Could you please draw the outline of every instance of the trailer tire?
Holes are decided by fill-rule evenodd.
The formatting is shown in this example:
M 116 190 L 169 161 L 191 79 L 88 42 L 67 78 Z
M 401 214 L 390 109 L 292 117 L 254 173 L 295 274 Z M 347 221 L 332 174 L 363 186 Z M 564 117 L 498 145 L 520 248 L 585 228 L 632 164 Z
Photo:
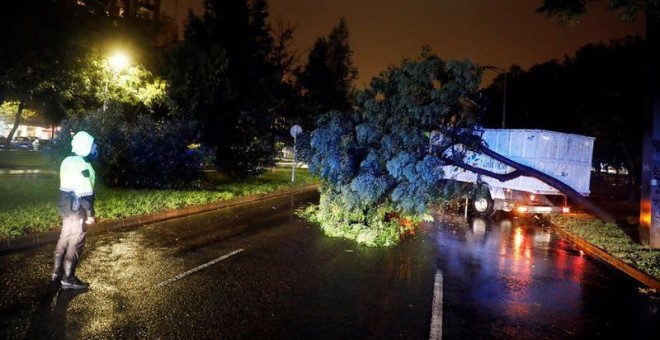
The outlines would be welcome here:
M 491 217 L 494 213 L 494 202 L 488 193 L 486 193 L 475 196 L 472 201 L 472 209 L 475 215 L 481 217 Z

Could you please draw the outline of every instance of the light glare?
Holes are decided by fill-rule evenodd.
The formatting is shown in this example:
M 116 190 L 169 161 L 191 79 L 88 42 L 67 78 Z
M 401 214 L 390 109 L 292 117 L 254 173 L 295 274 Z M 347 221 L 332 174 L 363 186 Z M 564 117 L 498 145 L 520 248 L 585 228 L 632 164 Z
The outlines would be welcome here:
M 114 72 L 118 72 L 122 70 L 128 66 L 129 62 L 128 56 L 125 53 L 121 52 L 116 52 L 111 56 L 109 58 L 109 62 L 110 66 Z

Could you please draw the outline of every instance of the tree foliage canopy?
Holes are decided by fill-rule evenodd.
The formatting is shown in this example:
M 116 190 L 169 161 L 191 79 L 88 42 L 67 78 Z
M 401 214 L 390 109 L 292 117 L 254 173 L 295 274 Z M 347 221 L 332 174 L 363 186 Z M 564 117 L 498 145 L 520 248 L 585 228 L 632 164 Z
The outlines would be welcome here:
M 357 77 L 357 71 L 352 62 L 352 52 L 349 42 L 349 31 L 346 21 L 343 17 L 327 37 L 322 37 L 317 39 L 309 53 L 305 68 L 298 75 L 300 85 L 304 90 L 304 99 L 306 115 L 311 118 L 304 123 L 311 129 L 315 118 L 331 110 L 344 111 L 350 110 L 352 105 L 352 97 L 354 89 L 354 82 Z
M 479 144 L 481 140 L 472 133 L 477 129 L 479 120 L 475 103 L 481 72 L 469 62 L 447 62 L 425 52 L 419 60 L 405 60 L 399 67 L 391 68 L 373 80 L 368 88 L 357 93 L 355 110 L 351 112 L 333 111 L 321 117 L 311 136 L 312 157 L 310 161 L 310 170 L 319 175 L 323 183 L 321 203 L 315 216 L 326 232 L 354 238 L 365 244 L 392 244 L 397 242 L 399 233 L 397 224 L 387 219 L 388 214 L 421 218 L 427 211 L 429 204 L 449 195 L 452 182 L 443 182 L 441 165 L 446 164 L 446 151 L 456 144 Z M 431 136 L 441 135 L 440 142 L 431 144 Z
M 101 106 L 104 101 L 117 101 L 130 106 L 129 111 L 137 112 L 146 107 L 151 109 L 164 101 L 164 83 L 142 66 L 149 58 L 137 59 L 138 55 L 155 55 L 152 45 L 156 23 L 128 15 L 122 18 L 109 16 L 92 4 L 85 5 L 51 0 L 8 1 L 0 14 L 0 22 L 4 28 L 0 34 L 0 93 L 0 105 L 6 100 L 18 103 L 14 116 L 14 131 L 24 118 L 23 111 L 30 109 L 42 115 L 48 122 L 57 123 L 68 114 L 83 113 Z M 123 45 L 131 46 L 134 66 L 127 71 L 115 76 L 107 69 L 108 45 L 121 40 Z
M 109 105 L 122 106 L 126 112 L 137 113 L 152 113 L 158 110 L 167 103 L 167 82 L 153 73 L 137 61 L 133 61 L 122 70 L 115 70 L 110 66 L 106 51 L 94 49 L 88 52 L 85 59 L 73 74 L 71 87 L 59 95 L 70 114 L 86 114 L 90 109 Z
M 578 21 L 581 16 L 586 13 L 588 4 L 594 2 L 601 0 L 543 0 L 542 5 L 536 10 L 541 13 L 546 13 L 550 16 L 557 16 L 561 21 L 570 23 Z M 628 20 L 632 20 L 636 18 L 640 12 L 646 12 L 660 18 L 660 1 L 656 0 L 609 0 L 609 9 L 619 11 L 622 15 L 623 19 Z
M 53 1 L 42 0 L 11 1 L 4 5 L 0 15 L 0 24 L 3 28 L 0 32 L 0 97 L 0 106 L 7 100 L 18 103 L 17 109 L 14 113 L 14 127 L 9 134 L 10 139 L 23 118 L 22 110 L 29 107 L 35 108 L 35 104 L 46 95 L 50 95 L 57 92 L 58 87 L 69 79 L 68 67 L 75 59 L 75 53 L 79 51 L 77 42 L 67 38 L 75 32 L 75 28 L 67 24 L 65 11 Z

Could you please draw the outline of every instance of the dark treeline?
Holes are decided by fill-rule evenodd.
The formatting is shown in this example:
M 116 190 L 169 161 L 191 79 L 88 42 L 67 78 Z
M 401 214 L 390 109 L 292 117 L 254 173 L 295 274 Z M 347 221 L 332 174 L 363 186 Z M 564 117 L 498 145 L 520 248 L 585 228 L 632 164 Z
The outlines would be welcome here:
M 608 43 L 590 44 L 579 49 L 573 57 L 566 57 L 563 61 L 553 60 L 534 66 L 526 71 L 515 65 L 508 70 L 507 79 L 506 128 L 519 128 L 542 129 L 587 135 L 596 138 L 593 157 L 595 166 L 603 164 L 617 168 L 624 167 L 629 171 L 631 187 L 639 176 L 641 164 L 643 120 L 645 109 L 646 81 L 644 57 L 645 41 L 638 36 L 614 40 Z M 501 127 L 504 76 L 500 74 L 485 92 L 490 102 L 486 112 L 485 127 Z
M 241 177 L 257 174 L 273 165 L 276 141 L 287 140 L 288 128 L 293 124 L 301 124 L 306 131 L 313 129 L 314 117 L 331 109 L 343 109 L 350 106 L 349 99 L 356 71 L 352 66 L 346 22 L 342 19 L 328 37 L 319 38 L 309 54 L 309 60 L 304 66 L 296 66 L 294 52 L 289 51 L 288 46 L 294 34 L 292 27 L 272 28 L 268 21 L 268 6 L 265 0 L 248 1 L 242 0 L 205 0 L 203 13 L 198 16 L 191 13 L 185 31 L 185 41 L 173 53 L 169 69 L 170 93 L 180 114 L 200 122 L 203 142 L 215 150 L 217 168 L 228 174 Z

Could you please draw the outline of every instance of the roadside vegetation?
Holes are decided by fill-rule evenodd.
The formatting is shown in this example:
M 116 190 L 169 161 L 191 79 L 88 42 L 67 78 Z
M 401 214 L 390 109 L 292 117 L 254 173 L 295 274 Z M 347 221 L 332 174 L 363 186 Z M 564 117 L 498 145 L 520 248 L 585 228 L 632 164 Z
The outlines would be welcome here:
M 586 214 L 573 214 L 569 215 L 552 215 L 550 218 L 551 222 L 565 229 L 571 233 L 600 248 L 615 257 L 650 275 L 660 279 L 660 249 L 653 249 L 635 242 L 626 234 L 622 228 L 615 224 L 609 223 L 605 223 L 590 215 Z
M 237 181 L 216 172 L 206 172 L 203 186 L 198 189 L 176 190 L 168 190 L 111 188 L 103 185 L 97 185 L 96 202 L 97 222 L 153 213 L 173 209 L 228 200 L 245 196 L 262 194 L 291 188 L 291 170 L 278 168 L 265 173 L 260 176 L 242 181 Z M 60 219 L 55 208 L 58 192 L 59 178 L 55 176 L 42 176 L 34 178 L 14 178 L 7 176 L 0 180 L 0 215 L 0 239 L 9 239 L 32 233 L 56 230 L 60 227 Z M 316 179 L 303 169 L 298 169 L 294 187 L 300 187 L 315 183 Z

